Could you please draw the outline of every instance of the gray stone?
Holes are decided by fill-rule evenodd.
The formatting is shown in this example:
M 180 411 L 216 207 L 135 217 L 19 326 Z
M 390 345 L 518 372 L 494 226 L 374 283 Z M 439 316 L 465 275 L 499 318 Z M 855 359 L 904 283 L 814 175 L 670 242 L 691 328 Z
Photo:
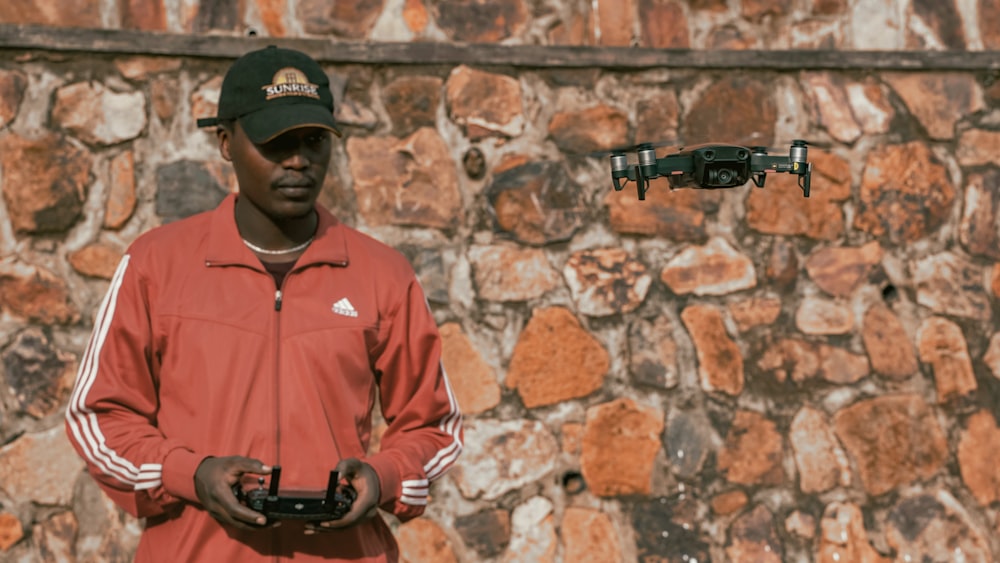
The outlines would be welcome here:
M 165 223 L 184 218 L 205 211 L 213 209 L 226 197 L 227 193 L 203 163 L 189 160 L 182 160 L 160 166 L 157 170 L 156 212 Z
M 699 410 L 673 409 L 670 413 L 666 427 L 665 440 L 666 450 L 672 469 L 677 476 L 683 479 L 691 479 L 697 477 L 704 466 L 705 462 L 718 447 L 720 440 L 714 431 L 711 422 L 705 414 Z
M 525 420 L 507 421 L 480 419 L 465 421 L 465 446 L 462 457 L 462 463 L 454 468 L 451 473 L 463 495 L 469 499 L 495 500 L 508 492 L 538 480 L 553 471 L 558 445 L 556 439 L 541 422 Z

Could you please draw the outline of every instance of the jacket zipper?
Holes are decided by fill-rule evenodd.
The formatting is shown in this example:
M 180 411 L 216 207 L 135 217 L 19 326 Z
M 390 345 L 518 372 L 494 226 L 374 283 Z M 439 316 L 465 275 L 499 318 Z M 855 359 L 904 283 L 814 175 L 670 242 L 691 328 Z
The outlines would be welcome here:
M 275 290 L 274 303 L 275 316 L 274 329 L 274 381 L 275 415 L 274 425 L 275 433 L 275 459 L 274 464 L 281 465 L 280 452 L 281 434 L 280 425 L 281 411 L 280 388 L 280 352 L 281 348 L 280 341 L 280 324 L 281 320 L 280 313 L 282 305 L 282 291 L 280 286 Z M 275 552 L 280 552 L 282 548 L 280 539 L 280 535 L 275 535 L 276 548 Z M 274 561 L 279 562 L 283 559 L 276 554 Z M 280 284 L 284 286 L 284 278 Z

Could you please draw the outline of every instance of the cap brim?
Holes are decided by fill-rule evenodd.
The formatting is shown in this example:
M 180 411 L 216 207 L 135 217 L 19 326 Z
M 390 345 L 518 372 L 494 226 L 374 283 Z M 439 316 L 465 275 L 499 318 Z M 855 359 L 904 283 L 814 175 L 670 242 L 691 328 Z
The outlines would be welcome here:
M 334 121 L 332 113 L 329 109 L 317 104 L 290 104 L 263 109 L 240 117 L 239 121 L 248 138 L 256 144 L 266 143 L 284 132 L 301 127 L 319 127 L 330 131 L 339 136 L 341 134 Z

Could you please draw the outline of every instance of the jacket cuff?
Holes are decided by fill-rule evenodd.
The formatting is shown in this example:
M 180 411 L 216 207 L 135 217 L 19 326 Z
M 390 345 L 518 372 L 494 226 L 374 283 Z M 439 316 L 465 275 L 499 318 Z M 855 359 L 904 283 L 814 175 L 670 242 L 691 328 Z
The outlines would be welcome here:
M 176 448 L 165 456 L 162 468 L 162 481 L 164 489 L 171 495 L 193 502 L 198 502 L 194 481 L 195 472 L 202 461 L 208 456 L 200 455 L 183 448 Z
M 380 490 L 379 506 L 396 499 L 400 486 L 401 478 L 396 466 L 391 457 L 387 455 L 382 451 L 362 460 L 373 468 L 379 480 Z

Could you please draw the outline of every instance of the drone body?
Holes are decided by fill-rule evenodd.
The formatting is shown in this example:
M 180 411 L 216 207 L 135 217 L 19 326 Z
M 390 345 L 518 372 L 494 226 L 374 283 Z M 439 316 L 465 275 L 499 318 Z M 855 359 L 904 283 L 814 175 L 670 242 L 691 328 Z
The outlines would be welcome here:
M 611 157 L 612 182 L 616 191 L 623 190 L 622 180 L 635 182 L 639 199 L 644 201 L 650 180 L 663 176 L 667 177 L 671 188 L 721 189 L 741 186 L 751 179 L 757 187 L 763 187 L 768 172 L 785 172 L 799 175 L 798 183 L 805 197 L 809 197 L 811 165 L 807 160 L 807 145 L 805 141 L 794 140 L 787 156 L 769 156 L 763 147 L 748 148 L 743 146 L 723 144 L 704 144 L 681 149 L 676 153 L 657 158 L 654 146 L 647 144 L 637 146 L 638 164 L 629 164 L 625 152 L 615 152 Z

